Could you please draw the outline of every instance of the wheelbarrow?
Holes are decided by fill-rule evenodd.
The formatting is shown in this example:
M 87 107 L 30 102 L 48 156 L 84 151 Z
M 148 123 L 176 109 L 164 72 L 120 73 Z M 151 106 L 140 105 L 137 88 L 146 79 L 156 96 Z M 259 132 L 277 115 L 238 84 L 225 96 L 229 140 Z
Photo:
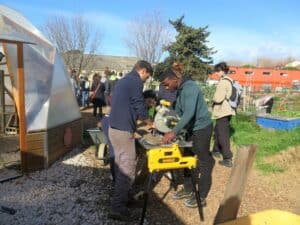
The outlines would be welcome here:
M 109 162 L 109 150 L 107 138 L 104 133 L 102 129 L 97 127 L 98 128 L 92 128 L 87 130 L 92 140 L 96 147 L 96 151 L 95 154 L 96 158 L 100 160 L 100 164 L 103 165 L 103 166 L 108 164 Z

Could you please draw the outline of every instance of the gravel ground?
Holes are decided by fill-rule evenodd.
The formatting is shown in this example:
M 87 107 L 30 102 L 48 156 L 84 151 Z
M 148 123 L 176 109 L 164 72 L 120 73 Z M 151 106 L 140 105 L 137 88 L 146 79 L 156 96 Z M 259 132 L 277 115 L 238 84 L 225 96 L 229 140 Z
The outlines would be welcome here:
M 99 161 L 95 159 L 94 148 L 91 147 L 87 148 L 76 148 L 62 159 L 53 164 L 48 170 L 37 172 L 21 178 L 0 184 L 0 205 L 16 209 L 16 214 L 12 215 L 5 213 L 0 213 L 0 224 L 3 225 L 69 225 L 78 224 L 82 225 L 111 224 L 128 224 L 108 219 L 107 216 L 111 192 L 111 182 L 109 178 L 109 169 L 99 165 Z M 188 209 L 183 206 L 183 201 L 172 201 L 170 192 L 162 201 L 160 199 L 164 196 L 169 187 L 169 181 L 164 177 L 155 188 L 153 193 L 150 196 L 146 224 L 154 224 L 158 225 L 173 224 L 186 224 L 190 225 L 199 223 L 199 217 L 197 209 Z M 252 173 L 249 180 L 240 210 L 239 216 L 245 215 L 265 209 L 270 208 L 282 209 L 297 212 L 297 203 L 283 195 L 274 192 L 271 185 L 262 183 L 263 177 L 255 173 Z M 225 186 L 230 173 L 230 169 L 215 165 L 212 188 L 208 198 L 208 206 L 204 209 L 205 221 L 201 224 L 211 224 L 218 208 L 219 204 L 223 197 Z M 134 209 L 134 213 L 137 215 L 142 211 L 139 209 Z M 137 220 L 130 224 L 138 224 Z
M 0 225 L 108 225 L 139 224 L 138 220 L 131 223 L 120 222 L 108 219 L 109 203 L 112 192 L 108 166 L 101 166 L 95 156 L 95 149 L 91 147 L 80 147 L 73 150 L 60 160 L 54 163 L 49 169 L 38 172 L 10 181 L 0 184 L 0 206 L 10 207 L 16 210 L 14 216 L 0 211 Z M 297 161 L 290 165 L 291 168 L 284 173 L 277 175 L 263 176 L 254 171 L 250 174 L 238 216 L 243 216 L 263 210 L 272 208 L 290 211 L 299 214 L 300 210 L 299 183 L 299 163 Z M 183 201 L 176 201 L 171 198 L 174 189 L 162 199 L 169 189 L 169 181 L 163 177 L 150 195 L 145 224 L 162 225 L 192 225 L 200 223 L 197 209 L 189 209 L 184 206 Z M 207 200 L 208 205 L 204 210 L 205 221 L 200 224 L 213 224 L 213 220 L 224 194 L 225 187 L 231 170 L 220 166 L 216 163 L 213 173 L 213 184 Z M 132 209 L 134 214 L 139 216 L 141 209 Z

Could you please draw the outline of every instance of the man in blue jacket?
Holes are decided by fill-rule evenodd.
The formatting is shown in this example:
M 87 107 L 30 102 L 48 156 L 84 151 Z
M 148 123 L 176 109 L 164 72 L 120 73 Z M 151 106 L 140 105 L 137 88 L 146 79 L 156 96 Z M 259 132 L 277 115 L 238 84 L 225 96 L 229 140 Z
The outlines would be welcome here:
M 131 219 L 130 213 L 127 207 L 129 199 L 129 191 L 134 180 L 135 176 L 136 162 L 136 155 L 134 135 L 138 118 L 139 119 L 145 122 L 149 125 L 152 125 L 145 103 L 143 95 L 143 84 L 153 72 L 151 64 L 146 61 L 140 60 L 135 65 L 132 71 L 123 78 L 118 81 L 114 89 L 114 94 L 112 99 L 112 103 L 109 121 L 110 126 L 109 131 L 109 138 L 111 141 L 115 155 L 115 185 L 114 192 L 111 203 L 111 209 L 109 215 L 110 218 L 114 219 L 127 221 Z

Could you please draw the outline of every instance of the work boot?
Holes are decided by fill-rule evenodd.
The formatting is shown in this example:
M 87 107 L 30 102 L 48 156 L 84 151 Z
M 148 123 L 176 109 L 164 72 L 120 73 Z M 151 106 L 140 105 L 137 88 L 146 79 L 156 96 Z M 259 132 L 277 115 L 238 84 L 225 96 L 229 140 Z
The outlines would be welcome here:
M 146 193 L 142 190 L 137 190 L 131 189 L 128 196 L 127 207 L 127 208 L 131 209 L 129 208 L 142 208 L 144 203 L 144 195 Z
M 216 151 L 212 151 L 211 153 L 213 157 L 217 158 L 221 158 L 222 156 L 222 154 L 221 153 Z
M 195 194 L 193 193 L 191 197 L 186 200 L 184 204 L 185 204 L 185 206 L 190 208 L 194 208 L 198 207 L 198 206 Z M 207 205 L 206 200 L 205 198 L 200 197 L 200 204 L 203 208 L 204 207 Z
M 223 166 L 231 168 L 233 165 L 232 159 L 224 159 L 220 161 L 219 160 L 219 164 Z
M 173 194 L 172 198 L 175 200 L 177 200 L 191 197 L 193 193 L 192 191 L 186 191 L 183 187 L 182 189 L 178 191 L 174 194 Z

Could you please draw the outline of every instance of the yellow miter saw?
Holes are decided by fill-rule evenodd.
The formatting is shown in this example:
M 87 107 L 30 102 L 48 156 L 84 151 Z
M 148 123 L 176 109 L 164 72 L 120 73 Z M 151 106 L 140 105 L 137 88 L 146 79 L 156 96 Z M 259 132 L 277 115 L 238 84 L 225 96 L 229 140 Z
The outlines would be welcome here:
M 143 140 L 142 143 L 146 149 L 148 149 L 147 156 L 148 154 L 148 167 L 150 172 L 164 170 L 187 168 L 191 169 L 196 167 L 196 157 L 183 157 L 180 150 L 181 147 L 191 147 L 193 142 L 187 142 L 184 140 L 185 136 L 185 131 L 184 131 L 177 136 L 173 143 L 164 145 L 148 145 L 147 140 Z M 154 119 L 154 124 L 156 129 L 161 133 L 166 133 L 171 131 L 176 125 L 180 119 L 174 110 L 170 108 L 170 103 L 164 100 L 160 100 L 160 105 L 156 108 L 157 112 Z

